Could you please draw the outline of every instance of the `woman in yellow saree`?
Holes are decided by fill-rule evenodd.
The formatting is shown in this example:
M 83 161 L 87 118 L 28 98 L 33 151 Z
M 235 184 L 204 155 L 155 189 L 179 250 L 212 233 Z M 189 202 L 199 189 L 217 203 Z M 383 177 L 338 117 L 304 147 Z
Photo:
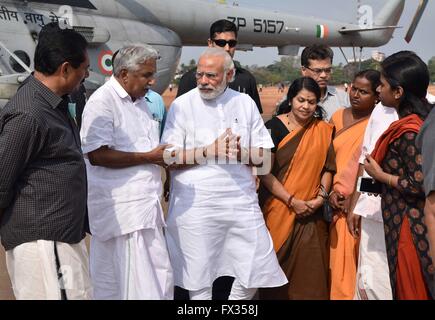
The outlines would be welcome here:
M 349 231 L 346 219 L 352 196 L 355 191 L 361 150 L 364 134 L 370 115 L 378 100 L 376 89 L 380 83 L 380 73 L 375 70 L 365 70 L 358 73 L 354 79 L 349 92 L 351 107 L 339 110 L 332 116 L 331 121 L 335 127 L 335 134 L 333 142 L 336 158 L 337 171 L 334 177 L 332 190 L 329 199 L 331 205 L 334 209 L 334 216 L 330 228 L 330 299 L 335 300 L 350 300 L 354 297 L 356 281 L 358 239 L 354 238 Z
M 260 201 L 267 226 L 268 226 L 280 264 L 290 283 L 282 287 L 260 290 L 260 299 L 329 299 L 328 280 L 328 225 L 323 219 L 322 205 L 332 183 L 332 174 L 335 170 L 335 162 L 332 143 L 333 126 L 322 120 L 322 109 L 316 105 L 320 98 L 320 88 L 313 79 L 305 77 L 295 80 L 290 87 L 287 96 L 289 103 L 289 110 L 266 123 L 276 146 L 272 151 L 272 172 L 260 177 L 262 184 L 259 194 Z

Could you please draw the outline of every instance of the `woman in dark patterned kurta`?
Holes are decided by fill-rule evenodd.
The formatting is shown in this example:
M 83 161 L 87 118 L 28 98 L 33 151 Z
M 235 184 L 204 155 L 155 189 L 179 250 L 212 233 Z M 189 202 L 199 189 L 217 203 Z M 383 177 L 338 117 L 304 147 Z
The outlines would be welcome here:
M 416 145 L 416 137 L 424 120 L 432 108 L 425 98 L 429 80 L 429 75 L 427 67 L 421 59 L 412 52 L 399 52 L 386 59 L 382 64 L 382 70 L 381 85 L 378 89 L 382 103 L 386 106 L 393 107 L 398 111 L 400 119 L 392 124 L 378 141 L 372 156 L 368 155 L 365 164 L 366 171 L 375 179 L 383 183 L 382 198 L 382 206 L 387 252 L 393 296 L 397 299 L 431 299 L 431 295 L 428 289 L 433 281 L 434 273 L 431 259 L 429 255 L 429 246 L 427 238 L 427 228 L 423 220 L 423 213 L 425 201 L 425 195 L 423 189 L 423 177 L 421 163 L 421 151 Z

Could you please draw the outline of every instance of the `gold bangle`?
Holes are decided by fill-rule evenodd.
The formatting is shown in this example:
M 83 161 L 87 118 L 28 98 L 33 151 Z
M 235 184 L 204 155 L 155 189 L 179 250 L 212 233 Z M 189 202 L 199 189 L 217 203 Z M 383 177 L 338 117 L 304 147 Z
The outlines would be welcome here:
M 393 175 L 389 174 L 388 181 L 388 186 L 392 187 L 392 176 Z
M 328 192 L 326 192 L 326 190 L 324 186 L 322 185 L 320 185 L 320 189 L 317 195 L 318 196 L 319 196 L 324 199 L 327 199 L 329 196 Z

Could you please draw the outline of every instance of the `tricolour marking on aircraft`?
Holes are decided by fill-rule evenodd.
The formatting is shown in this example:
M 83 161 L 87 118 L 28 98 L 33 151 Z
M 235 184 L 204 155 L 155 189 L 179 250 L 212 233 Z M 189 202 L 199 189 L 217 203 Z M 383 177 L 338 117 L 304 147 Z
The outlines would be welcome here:
M 110 76 L 111 75 L 113 70 L 112 61 L 113 52 L 109 50 L 106 50 L 101 52 L 98 58 L 98 62 L 99 68 L 102 74 Z
M 327 25 L 317 25 L 316 30 L 316 34 L 317 38 L 327 38 L 329 34 L 329 29 Z

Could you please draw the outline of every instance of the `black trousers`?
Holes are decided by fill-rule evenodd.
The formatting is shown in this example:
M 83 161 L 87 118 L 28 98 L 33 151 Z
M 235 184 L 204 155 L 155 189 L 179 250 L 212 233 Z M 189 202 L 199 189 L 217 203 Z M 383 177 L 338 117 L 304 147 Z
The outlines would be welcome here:
M 213 284 L 212 291 L 212 300 L 228 300 L 231 290 L 234 279 L 234 277 L 224 276 L 215 280 Z M 175 285 L 174 294 L 174 300 L 190 300 L 189 291 L 179 287 Z

